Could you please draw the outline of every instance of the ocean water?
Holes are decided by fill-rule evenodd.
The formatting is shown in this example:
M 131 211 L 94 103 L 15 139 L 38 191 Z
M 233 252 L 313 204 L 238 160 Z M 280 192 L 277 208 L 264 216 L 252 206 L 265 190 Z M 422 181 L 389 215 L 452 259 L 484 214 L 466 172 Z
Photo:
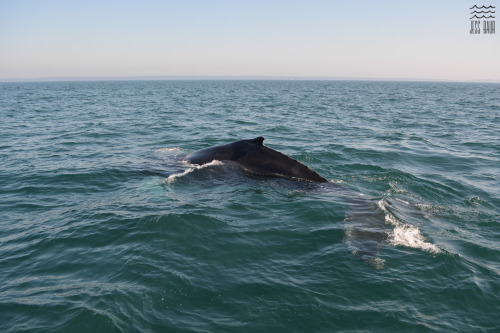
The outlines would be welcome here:
M 106 81 L 98 82 L 44 82 L 0 83 L 0 332 L 335 332 L 499 332 L 500 324 L 500 84 L 459 83 L 321 81 Z M 318 184 L 252 175 L 230 164 L 218 161 L 202 167 L 187 164 L 183 158 L 198 149 L 264 135 L 264 144 L 297 159 L 328 179 L 331 183 Z

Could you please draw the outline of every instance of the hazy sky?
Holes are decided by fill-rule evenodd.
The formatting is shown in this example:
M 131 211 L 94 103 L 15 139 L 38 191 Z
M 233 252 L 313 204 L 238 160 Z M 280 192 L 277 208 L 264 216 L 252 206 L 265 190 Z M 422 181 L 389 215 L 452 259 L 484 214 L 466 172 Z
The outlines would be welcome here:
M 134 1 L 78 0 L 0 0 L 0 79 L 83 76 L 248 76 L 398 78 L 457 80 L 500 80 L 500 16 L 497 20 L 499 30 L 493 35 L 470 35 L 470 9 L 474 4 L 494 5 L 498 11 L 500 0 L 481 2 L 456 0 L 432 1 L 323 1 L 307 0 L 301 1 L 217 0 L 195 1 L 186 0 L 170 1 L 138 0 Z

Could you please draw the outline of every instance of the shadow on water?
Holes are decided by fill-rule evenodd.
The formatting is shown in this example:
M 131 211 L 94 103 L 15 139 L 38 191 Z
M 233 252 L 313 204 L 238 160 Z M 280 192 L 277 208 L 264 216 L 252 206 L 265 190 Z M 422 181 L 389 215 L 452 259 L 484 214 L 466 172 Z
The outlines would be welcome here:
M 385 222 L 385 213 L 373 202 L 366 199 L 361 195 L 343 188 L 342 193 L 348 202 L 349 206 L 345 220 L 345 242 L 351 252 L 356 255 L 369 265 L 379 270 L 384 267 L 385 261 L 379 257 L 379 252 L 388 236 L 389 229 Z

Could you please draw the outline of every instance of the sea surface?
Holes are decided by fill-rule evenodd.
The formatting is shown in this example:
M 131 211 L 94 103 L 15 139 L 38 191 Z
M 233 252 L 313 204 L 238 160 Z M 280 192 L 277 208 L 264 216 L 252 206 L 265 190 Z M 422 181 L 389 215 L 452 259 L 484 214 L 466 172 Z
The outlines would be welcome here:
M 124 81 L 0 83 L 0 332 L 500 332 L 500 84 L 414 82 L 322 81 Z M 230 163 L 214 162 L 201 167 L 188 164 L 184 157 L 201 148 L 264 136 L 264 144 L 296 159 L 330 180 L 327 184 L 255 176 Z

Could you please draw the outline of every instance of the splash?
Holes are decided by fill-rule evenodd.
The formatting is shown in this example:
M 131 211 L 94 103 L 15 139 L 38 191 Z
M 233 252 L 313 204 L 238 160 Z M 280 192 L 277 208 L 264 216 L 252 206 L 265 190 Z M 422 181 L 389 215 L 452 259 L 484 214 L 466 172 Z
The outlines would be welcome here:
M 174 182 L 175 180 L 188 174 L 196 170 L 203 169 L 207 167 L 215 166 L 219 165 L 223 165 L 223 162 L 216 160 L 215 160 L 211 162 L 200 166 L 201 165 L 193 165 L 186 162 L 185 164 L 190 167 L 189 168 L 182 172 L 173 174 L 168 177 L 164 182 L 169 184 Z
M 386 223 L 394 226 L 393 231 L 389 235 L 387 242 L 394 246 L 403 246 L 420 249 L 427 252 L 434 254 L 440 253 L 442 251 L 435 245 L 426 241 L 425 237 L 421 233 L 418 227 L 412 225 L 404 222 L 398 219 L 388 211 L 385 200 L 380 200 L 378 203 L 379 208 L 384 212 Z
M 164 148 L 156 149 L 155 152 L 165 152 L 180 151 L 180 148 L 176 147 L 172 148 Z

